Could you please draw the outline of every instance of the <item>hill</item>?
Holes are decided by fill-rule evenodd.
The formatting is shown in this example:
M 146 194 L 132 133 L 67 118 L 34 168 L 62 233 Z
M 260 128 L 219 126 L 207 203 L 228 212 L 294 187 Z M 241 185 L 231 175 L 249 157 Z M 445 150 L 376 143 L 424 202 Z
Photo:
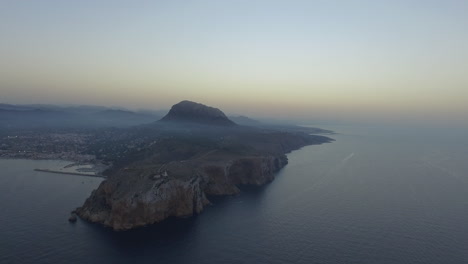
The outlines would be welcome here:
M 185 100 L 173 105 L 168 114 L 159 121 L 165 122 L 194 123 L 207 125 L 224 126 L 234 126 L 237 124 L 232 121 L 219 109 L 194 102 Z

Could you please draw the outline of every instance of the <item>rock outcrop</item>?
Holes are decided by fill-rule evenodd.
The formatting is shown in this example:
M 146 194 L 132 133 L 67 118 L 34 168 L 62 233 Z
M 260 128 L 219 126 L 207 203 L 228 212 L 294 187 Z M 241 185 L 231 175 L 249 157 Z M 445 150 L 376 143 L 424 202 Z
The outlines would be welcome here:
M 72 213 L 69 218 L 68 221 L 72 223 L 75 223 L 77 221 L 77 217 L 75 213 Z

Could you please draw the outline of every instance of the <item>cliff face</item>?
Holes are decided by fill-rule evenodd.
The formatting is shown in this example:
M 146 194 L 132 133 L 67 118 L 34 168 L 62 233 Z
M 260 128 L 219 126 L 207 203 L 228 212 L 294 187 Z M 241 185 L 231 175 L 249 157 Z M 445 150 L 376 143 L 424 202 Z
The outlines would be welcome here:
M 136 189 L 124 185 L 129 183 L 110 179 L 102 182 L 98 189 L 94 191 L 91 195 L 85 202 L 83 206 L 77 209 L 77 214 L 82 218 L 89 221 L 99 223 L 117 230 L 124 230 L 159 222 L 171 216 L 180 217 L 189 216 L 201 212 L 204 206 L 209 203 L 203 191 L 201 177 L 195 177 L 192 179 L 184 181 L 179 179 L 161 179 L 155 181 L 151 179 L 140 179 L 132 184 L 141 187 Z
M 209 164 L 200 166 L 191 176 L 184 179 L 160 176 L 159 178 L 150 177 L 126 176 L 119 174 L 102 182 L 98 189 L 94 191 L 82 206 L 75 211 L 82 218 L 91 222 L 99 223 L 117 230 L 124 230 L 159 222 L 171 216 L 182 217 L 200 213 L 209 202 L 205 195 L 231 195 L 239 192 L 238 185 L 261 185 L 274 180 L 274 173 L 287 164 L 287 159 L 285 155 L 278 156 L 248 157 L 233 160 L 222 164 Z
M 230 162 L 224 166 L 208 166 L 204 167 L 204 174 L 208 177 L 208 182 L 204 191 L 208 195 L 227 195 L 239 193 L 238 185 L 254 185 L 259 186 L 271 182 L 274 178 L 274 174 L 287 164 L 287 159 L 285 155 L 281 155 L 279 156 L 249 157 L 237 159 Z

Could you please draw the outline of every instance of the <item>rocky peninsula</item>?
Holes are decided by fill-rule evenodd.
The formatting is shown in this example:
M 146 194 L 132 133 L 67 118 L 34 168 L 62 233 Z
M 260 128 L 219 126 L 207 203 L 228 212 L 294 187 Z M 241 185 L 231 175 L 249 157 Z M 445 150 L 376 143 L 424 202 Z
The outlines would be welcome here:
M 210 202 L 208 197 L 240 193 L 239 186 L 246 185 L 260 186 L 273 180 L 275 174 L 288 163 L 286 154 L 307 145 L 327 143 L 333 140 L 327 137 L 309 134 L 306 129 L 290 131 L 241 126 L 228 119 L 224 113 L 219 109 L 188 101 L 183 101 L 173 106 L 167 115 L 161 120 L 150 125 L 135 128 L 135 135 L 145 135 L 147 140 L 143 147 L 128 151 L 120 158 L 105 173 L 107 177 L 76 212 L 79 217 L 88 221 L 98 223 L 116 230 L 126 230 L 160 222 L 170 217 L 185 217 L 200 213 Z

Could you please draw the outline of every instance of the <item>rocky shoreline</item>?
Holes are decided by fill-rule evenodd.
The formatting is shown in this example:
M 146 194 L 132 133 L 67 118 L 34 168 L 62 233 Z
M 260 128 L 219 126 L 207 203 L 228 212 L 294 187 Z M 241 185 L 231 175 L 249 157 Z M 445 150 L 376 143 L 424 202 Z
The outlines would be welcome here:
M 248 185 L 261 186 L 274 180 L 275 174 L 288 163 L 286 154 L 278 155 L 245 157 L 213 163 L 199 164 L 194 167 L 190 176 L 181 178 L 168 176 L 157 179 L 149 177 L 133 177 L 129 184 L 130 178 L 123 176 L 121 172 L 102 182 L 98 189 L 94 191 L 81 207 L 76 209 L 77 215 L 83 219 L 91 222 L 98 223 L 116 230 L 127 230 L 160 222 L 170 217 L 186 217 L 201 213 L 210 202 L 207 197 L 214 196 L 232 195 L 240 192 L 239 186 Z M 131 190 L 122 186 L 126 183 L 132 186 Z

